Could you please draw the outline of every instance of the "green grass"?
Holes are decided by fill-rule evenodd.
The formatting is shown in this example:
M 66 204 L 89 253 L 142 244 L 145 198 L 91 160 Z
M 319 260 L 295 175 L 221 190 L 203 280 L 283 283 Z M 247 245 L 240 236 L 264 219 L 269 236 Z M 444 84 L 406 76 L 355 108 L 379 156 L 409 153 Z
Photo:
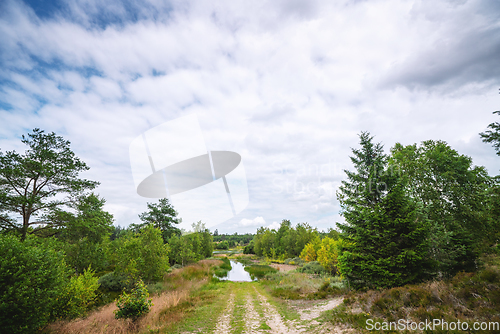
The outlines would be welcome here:
M 231 321 L 231 333 L 237 334 L 241 333 L 245 330 L 246 298 L 250 292 L 251 287 L 248 283 L 244 282 L 232 282 L 236 292 L 235 295 L 235 301 L 233 315 Z
M 183 314 L 182 320 L 175 322 L 162 333 L 177 333 L 196 332 L 209 333 L 215 330 L 217 321 L 219 316 L 224 310 L 227 304 L 227 300 L 234 286 L 223 282 L 210 282 L 192 295 L 191 301 L 177 306 L 177 310 L 171 310 L 171 311 Z

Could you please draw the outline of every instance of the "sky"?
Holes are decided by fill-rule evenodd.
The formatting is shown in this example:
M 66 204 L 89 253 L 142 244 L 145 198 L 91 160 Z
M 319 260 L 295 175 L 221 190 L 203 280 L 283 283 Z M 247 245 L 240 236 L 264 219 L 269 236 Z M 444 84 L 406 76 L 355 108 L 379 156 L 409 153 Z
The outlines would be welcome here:
M 139 196 L 133 179 L 129 149 L 131 143 L 150 129 L 185 116 L 196 115 L 207 148 L 236 152 L 241 156 L 247 181 L 249 201 L 245 209 L 225 221 L 212 221 L 208 227 L 221 233 L 254 233 L 258 226 L 277 227 L 284 218 L 295 224 L 306 222 L 320 230 L 326 230 L 343 220 L 335 193 L 350 164 L 351 148 L 357 147 L 360 131 L 369 131 L 387 152 L 396 143 L 407 145 L 429 140 L 443 140 L 460 153 L 471 156 L 475 165 L 485 166 L 491 175 L 498 175 L 500 160 L 491 146 L 482 142 L 478 134 L 499 118 L 491 112 L 500 109 L 500 2 L 493 0 L 341 0 L 337 1 L 261 0 L 182 1 L 138 0 L 117 1 L 79 0 L 1 0 L 0 5 L 0 150 L 24 152 L 21 136 L 36 128 L 62 136 L 71 142 L 71 149 L 91 168 L 80 176 L 101 182 L 96 192 L 107 200 L 105 209 L 114 215 L 116 225 L 124 226 L 139 222 L 138 215 L 157 200 Z M 185 216 L 181 227 L 189 229 L 192 222 Z M 188 203 L 195 210 L 199 202 Z

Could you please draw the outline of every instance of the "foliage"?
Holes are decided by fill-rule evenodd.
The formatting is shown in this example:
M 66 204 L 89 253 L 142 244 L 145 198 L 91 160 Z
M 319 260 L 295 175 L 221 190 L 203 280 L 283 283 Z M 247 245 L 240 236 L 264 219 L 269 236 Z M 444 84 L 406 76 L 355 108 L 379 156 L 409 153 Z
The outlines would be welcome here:
M 56 210 L 50 215 L 50 219 L 59 221 L 61 228 L 52 230 L 57 237 L 64 242 L 64 250 L 66 254 L 66 261 L 77 273 L 81 273 L 90 266 L 98 271 L 104 270 L 108 265 L 108 256 L 107 252 L 108 248 L 109 235 L 112 230 L 113 216 L 109 213 L 103 210 L 105 200 L 92 193 L 91 194 L 79 197 L 76 202 L 69 205 L 76 210 L 74 214 L 60 210 Z
M 243 250 L 243 254 L 255 254 L 254 248 L 254 244 L 253 239 L 249 244 L 245 246 Z
M 118 308 L 115 312 L 115 318 L 119 319 L 121 318 L 128 319 L 132 319 L 134 322 L 142 316 L 148 313 L 152 305 L 152 300 L 147 298 L 149 298 L 149 294 L 146 287 L 141 279 L 136 284 L 134 290 L 133 288 L 130 294 L 129 294 L 124 291 L 120 296 L 116 304 Z
M 160 229 L 165 244 L 171 236 L 176 235 L 181 235 L 181 230 L 173 225 L 181 223 L 181 219 L 177 217 L 177 213 L 167 198 L 164 198 L 159 200 L 158 204 L 151 203 L 147 203 L 148 211 L 141 214 L 140 213 L 139 217 L 144 224 L 134 225 L 136 229 L 140 229 L 147 225 L 151 224 L 155 227 Z
M 336 240 L 329 237 L 324 237 L 321 242 L 321 246 L 317 253 L 317 259 L 320 264 L 324 267 L 326 271 L 330 272 L 331 274 L 335 274 L 337 271 L 338 256 L 342 248 L 342 239 Z
M 493 122 L 495 123 L 491 123 L 488 125 L 488 129 L 484 132 L 480 133 L 481 139 L 482 137 L 483 142 L 490 143 L 492 144 L 495 149 L 497 153 L 497 155 L 500 155 L 500 123 L 498 122 Z M 496 114 L 500 115 L 500 111 L 495 111 L 494 114 Z
M 317 261 L 311 261 L 296 269 L 296 271 L 300 273 L 315 274 L 321 274 L 325 272 L 325 268 Z
M 180 236 L 173 235 L 168 242 L 171 249 L 170 263 L 173 265 L 176 264 L 184 265 L 198 261 L 204 258 L 212 256 L 213 248 L 213 238 L 209 230 L 203 227 L 196 232 L 191 233 Z
M 431 256 L 437 264 L 436 272 L 440 275 L 451 275 L 462 270 L 474 270 L 476 266 L 476 259 L 482 248 L 495 241 L 490 238 L 495 235 L 488 232 L 498 228 L 498 221 L 489 219 L 487 206 L 488 198 L 487 194 L 492 182 L 484 167 L 473 166 L 471 158 L 460 154 L 442 141 L 429 141 L 423 142 L 420 146 L 414 145 L 403 146 L 397 143 L 392 150 L 392 160 L 394 164 L 408 179 L 406 189 L 412 198 L 422 203 L 426 214 L 431 223 Z
M 365 132 L 360 135 L 361 149 L 353 149 L 354 156 L 350 158 L 356 168 L 355 172 L 346 171 L 349 180 L 343 181 L 338 194 L 346 224 L 338 224 L 345 242 L 341 255 L 338 259 L 341 274 L 348 279 L 354 288 L 367 287 L 385 287 L 398 286 L 422 280 L 428 275 L 430 263 L 427 258 L 428 250 L 428 222 L 421 207 L 408 196 L 405 190 L 407 180 L 398 173 L 393 172 L 387 164 L 387 157 L 383 152 L 381 144 L 373 144 L 371 136 Z
M 7 333 L 33 333 L 51 321 L 55 319 L 59 306 L 58 300 L 64 292 L 69 272 L 64 260 L 64 254 L 54 250 L 54 245 L 50 242 L 39 242 L 30 236 L 23 243 L 15 236 L 5 235 L 0 237 L 0 328 Z
M 236 232 L 232 234 L 219 234 L 217 230 L 217 235 L 214 231 L 213 238 L 214 242 L 227 241 L 229 246 L 229 247 L 233 247 L 237 245 L 245 245 L 250 243 L 253 238 L 253 235 L 249 233 L 243 234 L 239 234 Z
M 280 257 L 283 261 L 286 258 L 296 257 L 300 255 L 305 245 L 315 238 L 319 236 L 317 229 L 313 228 L 308 223 L 298 224 L 294 229 L 291 225 L 290 220 L 283 220 L 278 231 L 263 227 L 259 228 L 256 233 L 253 240 L 254 244 L 254 250 L 256 255 L 275 259 Z
M 46 218 L 54 211 L 66 206 L 86 190 L 95 188 L 98 182 L 78 178 L 79 173 L 89 169 L 85 163 L 75 156 L 70 147 L 70 143 L 54 133 L 45 134 L 41 129 L 35 129 L 26 136 L 22 136 L 21 142 L 29 146 L 24 155 L 18 153 L 14 151 L 0 152 L 0 229 L 17 231 L 23 241 L 28 233 L 42 233 L 47 229 L 53 229 L 59 227 L 59 221 Z M 7 215 L 16 213 L 22 217 L 22 221 L 18 222 Z M 33 222 L 32 217 L 40 218 Z
M 60 303 L 60 315 L 66 318 L 74 318 L 83 316 L 86 312 L 93 304 L 97 296 L 96 292 L 99 287 L 98 278 L 93 274 L 95 273 L 89 269 L 84 270 L 82 274 L 72 277 L 64 290 L 64 293 L 60 296 L 58 300 Z
M 307 262 L 316 261 L 317 259 L 317 253 L 319 250 L 321 246 L 321 241 L 318 236 L 317 238 L 312 239 L 312 241 L 305 245 L 301 253 L 300 252 L 300 257 L 303 261 Z
M 114 241 L 117 245 L 116 251 L 117 255 L 116 271 L 117 273 L 126 275 L 133 280 L 142 279 L 149 281 L 156 281 L 161 280 L 169 267 L 168 252 L 169 254 L 169 246 L 164 244 L 161 231 L 151 225 L 147 225 L 137 233 L 128 235 L 123 238 L 118 239 Z
M 227 250 L 229 247 L 229 245 L 227 241 L 222 241 L 218 243 L 217 244 L 216 242 L 215 249 L 220 250 Z
M 131 289 L 130 283 L 127 276 L 123 274 L 121 274 L 114 272 L 110 272 L 100 277 L 98 281 L 102 289 L 109 291 L 121 291 L 124 289 Z

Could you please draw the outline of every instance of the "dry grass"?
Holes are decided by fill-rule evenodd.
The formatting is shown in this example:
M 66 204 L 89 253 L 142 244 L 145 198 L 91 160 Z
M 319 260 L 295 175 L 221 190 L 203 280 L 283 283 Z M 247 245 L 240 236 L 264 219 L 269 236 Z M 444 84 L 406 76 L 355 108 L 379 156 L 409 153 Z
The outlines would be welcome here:
M 70 321 L 59 321 L 48 326 L 49 333 L 60 334 L 131 334 L 144 332 L 148 330 L 153 330 L 160 329 L 177 320 L 181 317 L 167 311 L 188 300 L 191 292 L 207 282 L 207 275 L 210 275 L 210 267 L 221 263 L 223 261 L 217 260 L 202 260 L 197 263 L 174 271 L 166 277 L 165 284 L 173 289 L 151 297 L 153 305 L 149 313 L 134 324 L 131 320 L 115 319 L 114 312 L 117 308 L 115 303 L 111 303 L 101 308 L 90 313 L 87 317 L 77 319 Z

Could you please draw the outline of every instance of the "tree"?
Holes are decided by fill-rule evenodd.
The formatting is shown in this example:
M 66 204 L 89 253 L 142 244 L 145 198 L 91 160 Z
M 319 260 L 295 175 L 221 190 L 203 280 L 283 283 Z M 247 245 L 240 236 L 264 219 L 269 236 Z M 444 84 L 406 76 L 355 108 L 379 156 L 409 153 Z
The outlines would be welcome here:
M 335 274 L 337 271 L 338 258 L 340 250 L 342 247 L 342 240 L 335 240 L 329 237 L 326 237 L 321 240 L 321 244 L 319 249 L 317 252 L 317 260 L 329 273 Z
M 93 189 L 97 186 L 98 182 L 78 178 L 79 173 L 90 168 L 70 150 L 70 143 L 54 133 L 45 134 L 41 129 L 35 129 L 26 136 L 22 136 L 21 142 L 29 146 L 24 155 L 18 153 L 14 151 L 0 152 L 0 229 L 17 231 L 23 241 L 28 233 L 36 233 L 57 226 L 57 222 L 53 222 L 44 218 L 52 211 L 66 206 L 87 190 Z M 16 221 L 9 214 L 21 214 L 21 222 Z M 41 219 L 33 221 L 33 216 Z
M 109 213 L 103 210 L 105 200 L 92 193 L 78 197 L 75 202 L 68 205 L 75 211 L 72 213 L 57 209 L 46 217 L 58 228 L 47 229 L 42 232 L 46 236 L 55 235 L 59 239 L 64 241 L 64 249 L 67 256 L 66 261 L 76 272 L 81 273 L 90 266 L 95 270 L 99 271 L 103 270 L 107 264 L 106 245 L 109 240 L 109 236 L 112 230 L 113 216 Z
M 497 155 L 500 155 L 500 123 L 498 122 L 493 122 L 495 123 L 490 123 L 488 126 L 489 130 L 487 130 L 484 132 L 480 133 L 481 139 L 482 137 L 483 142 L 490 143 L 492 144 L 495 149 L 497 153 Z M 495 111 L 492 113 L 500 115 L 500 111 Z
M 127 275 L 130 279 L 135 281 L 140 278 L 150 282 L 161 280 L 169 267 L 169 263 L 168 254 L 170 250 L 168 245 L 164 244 L 160 230 L 152 225 L 146 225 L 139 233 L 129 234 L 121 238 L 114 241 L 118 243 L 117 251 L 118 261 L 115 271 L 119 274 Z
M 409 197 L 405 190 L 407 180 L 389 166 L 381 144 L 372 144 L 373 137 L 364 131 L 360 136 L 361 149 L 353 149 L 354 156 L 350 158 L 356 168 L 354 172 L 346 171 L 349 180 L 343 181 L 338 193 L 338 197 L 346 224 L 337 224 L 341 232 L 341 238 L 344 242 L 342 253 L 338 258 L 340 272 L 348 279 L 354 287 L 391 287 L 417 282 L 426 277 L 430 264 L 427 258 L 428 251 L 427 242 L 427 220 L 418 204 Z
M 147 203 L 148 211 L 143 213 L 139 215 L 139 217 L 143 223 L 142 225 L 138 225 L 139 228 L 144 226 L 148 224 L 151 224 L 162 231 L 162 236 L 165 243 L 167 242 L 169 238 L 173 235 L 180 235 L 181 233 L 180 229 L 174 226 L 174 224 L 179 224 L 182 220 L 179 218 L 177 218 L 177 213 L 169 202 L 169 200 L 165 198 L 159 200 L 159 203 L 155 204 L 151 203 Z
M 417 144 L 404 146 L 397 143 L 392 150 L 392 161 L 403 174 L 407 176 L 408 181 L 406 190 L 415 200 L 421 202 L 430 221 L 431 235 L 431 256 L 437 263 L 437 275 L 451 275 L 462 270 L 470 271 L 476 269 L 476 260 L 482 248 L 491 243 L 492 230 L 496 230 L 493 220 L 488 219 L 488 212 L 486 204 L 491 197 L 488 193 L 493 181 L 488 175 L 484 167 L 473 166 L 471 158 L 460 154 L 449 146 L 445 141 L 424 141 L 419 147 Z

